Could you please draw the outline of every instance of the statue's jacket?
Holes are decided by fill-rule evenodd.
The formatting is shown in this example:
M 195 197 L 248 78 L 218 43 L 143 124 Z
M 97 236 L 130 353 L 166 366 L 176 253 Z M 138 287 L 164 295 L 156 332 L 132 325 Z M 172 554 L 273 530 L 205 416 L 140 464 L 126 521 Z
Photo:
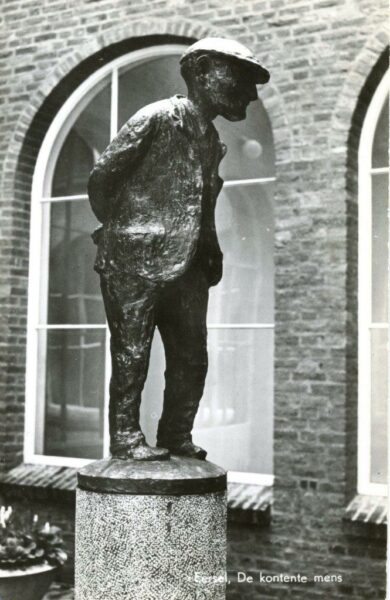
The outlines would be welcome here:
M 227 149 L 220 140 L 215 128 L 211 123 L 208 163 L 208 179 L 206 184 L 203 177 L 199 141 L 201 134 L 190 100 L 182 96 L 175 96 L 146 106 L 131 117 L 101 156 L 92 171 L 88 185 L 88 191 L 92 209 L 103 226 L 94 231 L 93 238 L 98 247 L 95 269 L 99 272 L 113 272 L 132 273 L 155 282 L 172 281 L 184 273 L 189 266 L 197 250 L 201 235 L 203 250 L 211 256 L 222 256 L 216 234 L 214 216 L 216 200 L 223 183 L 218 174 L 218 166 Z

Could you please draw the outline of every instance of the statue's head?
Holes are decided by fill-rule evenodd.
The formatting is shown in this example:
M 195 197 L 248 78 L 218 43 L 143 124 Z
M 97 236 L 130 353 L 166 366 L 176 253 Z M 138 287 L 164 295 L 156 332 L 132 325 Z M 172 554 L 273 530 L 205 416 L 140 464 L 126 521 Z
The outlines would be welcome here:
M 258 61 L 246 47 L 236 41 L 219 38 L 205 38 L 192 45 L 186 50 L 181 59 L 181 73 L 186 82 L 189 92 L 201 99 L 213 115 L 220 115 L 231 121 L 244 120 L 249 103 L 257 99 L 257 84 L 269 82 L 270 74 Z

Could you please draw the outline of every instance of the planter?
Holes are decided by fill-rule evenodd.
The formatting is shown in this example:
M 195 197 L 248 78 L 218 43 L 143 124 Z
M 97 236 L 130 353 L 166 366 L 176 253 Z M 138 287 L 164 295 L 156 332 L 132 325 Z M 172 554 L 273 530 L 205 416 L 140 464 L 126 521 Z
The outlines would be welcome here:
M 20 569 L 0 569 L 0 600 L 41 600 L 48 590 L 56 575 L 58 567 L 46 565 L 36 565 Z

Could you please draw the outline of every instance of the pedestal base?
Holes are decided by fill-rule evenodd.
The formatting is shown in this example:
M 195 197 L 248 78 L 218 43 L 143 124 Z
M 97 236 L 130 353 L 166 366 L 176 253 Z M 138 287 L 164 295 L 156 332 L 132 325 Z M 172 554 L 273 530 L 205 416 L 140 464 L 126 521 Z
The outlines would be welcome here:
M 79 486 L 87 489 L 77 489 L 76 534 L 76 600 L 225 600 L 226 544 L 226 475 L 222 470 L 208 462 L 189 459 L 174 458 L 168 461 L 145 464 L 134 461 L 98 461 L 82 470 L 79 477 Z

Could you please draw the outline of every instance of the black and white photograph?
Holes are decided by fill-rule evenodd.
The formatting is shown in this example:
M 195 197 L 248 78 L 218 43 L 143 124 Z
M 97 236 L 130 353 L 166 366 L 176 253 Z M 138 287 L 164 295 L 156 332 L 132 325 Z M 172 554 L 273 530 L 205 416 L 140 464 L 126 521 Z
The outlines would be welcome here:
M 0 0 L 0 600 L 386 600 L 388 486 L 389 156 L 389 4 L 383 0 Z

